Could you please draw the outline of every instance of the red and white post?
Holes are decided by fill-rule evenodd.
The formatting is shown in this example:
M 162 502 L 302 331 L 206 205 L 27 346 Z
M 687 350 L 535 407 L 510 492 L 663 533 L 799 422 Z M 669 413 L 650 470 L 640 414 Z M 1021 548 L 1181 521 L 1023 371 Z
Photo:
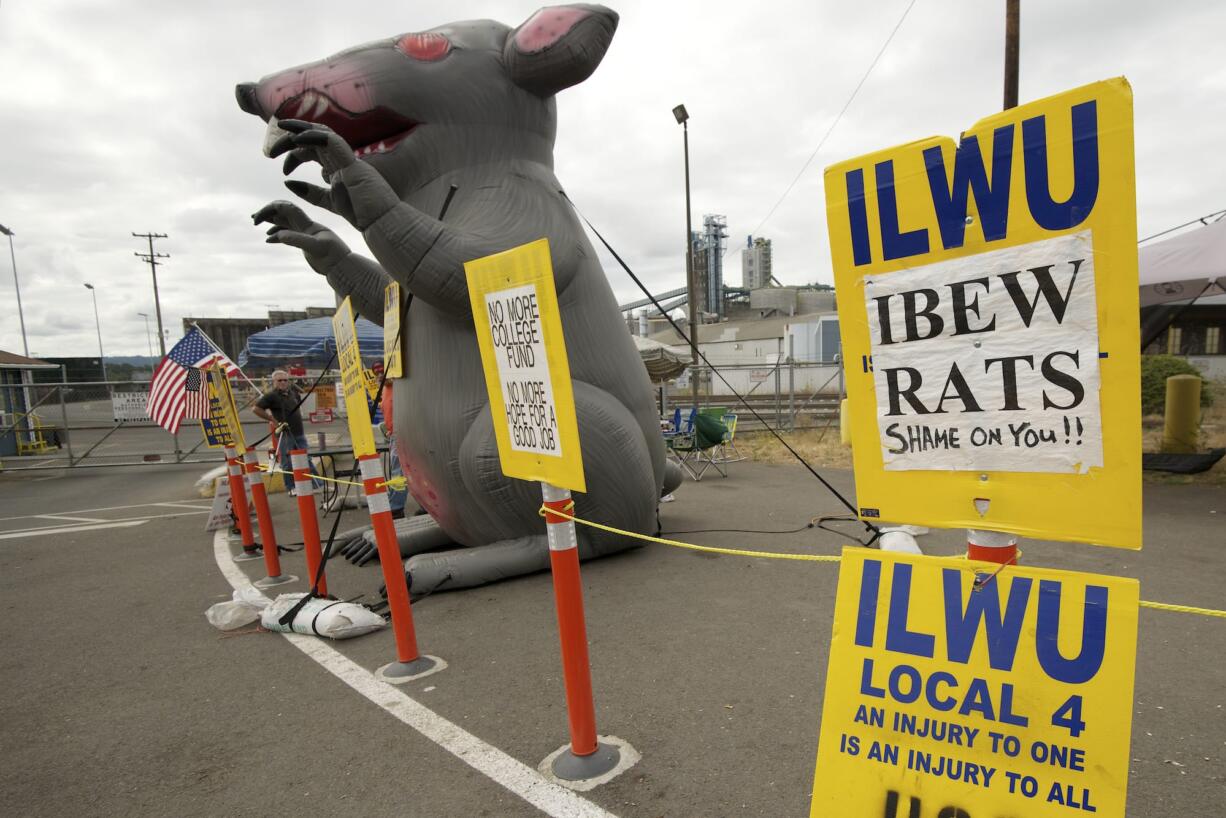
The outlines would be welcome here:
M 974 529 L 967 529 L 968 545 L 967 557 L 971 560 L 990 562 L 1002 565 L 1016 564 L 1020 553 L 1017 547 L 1017 536 L 1009 533 Z
M 255 543 L 250 520 L 250 510 L 247 503 L 246 486 L 243 476 L 242 460 L 234 447 L 226 446 L 224 450 L 226 459 L 231 501 L 231 508 L 236 519 L 240 534 L 243 551 L 233 558 L 237 561 L 245 561 L 257 559 L 261 556 Z
M 258 463 L 258 459 L 255 453 L 249 451 L 243 456 L 248 484 L 256 511 L 267 575 L 253 584 L 261 588 L 274 586 L 297 580 L 293 575 L 282 575 L 276 538 L 266 493 Z
M 620 752 L 617 746 L 599 743 L 597 737 L 576 531 L 574 521 L 550 512 L 558 511 L 573 516 L 574 505 L 569 490 L 541 483 L 560 639 L 571 746 L 557 755 L 550 766 L 555 776 L 568 781 L 586 780 L 602 775 L 618 765 Z
M 364 491 L 367 499 L 384 580 L 397 651 L 397 660 L 379 668 L 375 674 L 384 681 L 395 684 L 404 683 L 443 669 L 446 665 L 442 660 L 432 656 L 421 655 L 418 650 L 411 610 L 408 586 L 397 540 L 380 457 L 376 454 L 360 455 L 358 460 Z
M 323 561 L 317 512 L 314 501 L 314 486 L 310 472 L 308 451 L 299 449 L 290 451 L 297 502 L 300 519 L 309 582 L 313 582 L 319 577 L 317 592 L 320 596 L 328 596 L 326 576 L 319 571 Z

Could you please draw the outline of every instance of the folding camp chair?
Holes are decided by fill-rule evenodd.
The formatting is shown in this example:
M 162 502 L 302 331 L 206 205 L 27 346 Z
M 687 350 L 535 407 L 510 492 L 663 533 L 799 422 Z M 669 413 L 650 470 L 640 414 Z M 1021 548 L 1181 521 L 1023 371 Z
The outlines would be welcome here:
M 666 438 L 669 450 L 677 459 L 680 465 L 695 481 L 699 481 L 709 468 L 714 467 L 722 476 L 727 477 L 727 472 L 715 456 L 716 449 L 721 445 L 725 432 L 725 426 L 718 420 L 692 410 L 688 424 L 691 431 Z
M 681 455 L 675 447 L 677 445 L 684 447 L 689 445 L 689 440 L 693 435 L 694 421 L 697 413 L 696 409 L 691 410 L 683 427 L 681 423 L 681 408 L 677 407 L 674 411 L 673 418 L 669 429 L 661 430 L 669 454 L 680 464 L 684 466 L 681 462 Z
M 737 423 L 737 413 L 727 412 L 720 418 L 726 429 L 724 437 L 719 447 L 719 452 L 716 459 L 721 463 L 727 463 L 743 461 L 747 458 L 736 449 L 734 441 Z

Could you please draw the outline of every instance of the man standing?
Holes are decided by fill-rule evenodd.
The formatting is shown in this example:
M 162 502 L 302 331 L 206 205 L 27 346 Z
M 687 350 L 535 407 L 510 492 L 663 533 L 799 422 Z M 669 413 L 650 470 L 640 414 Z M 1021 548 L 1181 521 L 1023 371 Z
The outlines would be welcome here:
M 288 372 L 276 369 L 272 374 L 273 389 L 260 397 L 253 407 L 253 412 L 260 418 L 277 424 L 278 452 L 283 479 L 288 493 L 293 494 L 294 484 L 290 451 L 297 449 L 307 450 L 308 446 L 299 407 L 303 397 L 297 387 L 291 384 Z

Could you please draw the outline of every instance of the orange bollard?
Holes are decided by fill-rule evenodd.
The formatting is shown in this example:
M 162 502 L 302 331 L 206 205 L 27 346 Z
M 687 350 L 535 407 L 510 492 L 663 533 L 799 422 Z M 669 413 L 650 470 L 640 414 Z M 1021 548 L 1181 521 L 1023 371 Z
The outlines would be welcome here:
M 277 544 L 270 511 L 256 456 L 252 451 L 244 454 L 245 468 L 259 527 L 267 576 L 254 584 L 258 587 L 269 587 L 297 580 L 293 575 L 282 575 Z
M 389 683 L 403 683 L 442 669 L 445 665 L 437 657 L 419 655 L 417 646 L 406 577 L 397 541 L 380 458 L 377 454 L 358 456 L 364 491 L 367 499 L 385 585 L 397 651 L 397 660 L 378 669 L 376 675 Z
M 583 780 L 598 776 L 614 768 L 620 760 L 620 752 L 616 746 L 598 743 L 597 737 L 576 533 L 573 521 L 549 512 L 558 511 L 574 516 L 570 491 L 542 482 L 542 489 L 560 638 L 568 717 L 571 738 L 570 749 L 559 754 L 552 763 L 553 774 L 565 780 Z
M 259 551 L 255 544 L 249 516 L 250 512 L 247 502 L 245 482 L 243 478 L 242 461 L 235 448 L 226 446 L 224 450 L 226 458 L 231 498 L 231 507 L 238 524 L 243 548 L 243 553 L 234 557 L 239 561 L 259 558 Z
M 297 502 L 303 536 L 304 550 L 308 572 L 308 580 L 313 583 L 318 575 L 319 581 L 317 592 L 320 596 L 328 596 L 326 576 L 319 571 L 323 561 L 318 520 L 314 499 L 314 488 L 309 469 L 308 451 L 297 449 L 291 451 L 291 455 Z
M 1017 547 L 1017 536 L 1010 533 L 971 529 L 967 529 L 968 549 L 967 555 L 968 559 L 996 563 L 1002 565 L 1016 564 L 1020 553 Z

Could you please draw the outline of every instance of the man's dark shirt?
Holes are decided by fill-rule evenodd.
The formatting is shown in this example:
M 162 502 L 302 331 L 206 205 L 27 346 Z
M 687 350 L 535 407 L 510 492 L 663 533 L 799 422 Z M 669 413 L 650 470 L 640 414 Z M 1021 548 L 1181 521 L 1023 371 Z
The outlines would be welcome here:
M 292 387 L 285 393 L 275 389 L 265 394 L 256 402 L 256 406 L 269 411 L 278 423 L 287 422 L 291 431 L 298 438 L 304 437 L 304 430 L 302 418 L 297 406 L 301 397 L 296 387 Z

